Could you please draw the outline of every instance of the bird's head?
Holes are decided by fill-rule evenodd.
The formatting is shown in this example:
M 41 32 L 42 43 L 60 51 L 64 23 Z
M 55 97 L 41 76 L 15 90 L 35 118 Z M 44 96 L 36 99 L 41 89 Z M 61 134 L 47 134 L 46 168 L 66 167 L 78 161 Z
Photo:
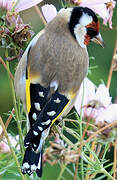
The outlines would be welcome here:
M 74 37 L 78 42 L 81 47 L 84 48 L 88 45 L 90 41 L 92 41 L 96 43 L 102 45 L 100 46 L 104 47 L 104 43 L 100 33 L 99 32 L 99 22 L 97 17 L 95 13 L 90 9 L 85 7 L 86 8 L 80 7 L 76 7 L 72 10 L 69 22 L 69 27 L 70 31 Z

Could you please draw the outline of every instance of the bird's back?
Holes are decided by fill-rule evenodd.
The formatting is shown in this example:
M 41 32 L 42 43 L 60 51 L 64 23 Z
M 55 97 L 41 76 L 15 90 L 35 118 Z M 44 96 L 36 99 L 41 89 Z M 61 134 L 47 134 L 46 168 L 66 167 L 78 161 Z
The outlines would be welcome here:
M 70 87 L 76 91 L 78 90 L 83 79 L 87 72 L 88 66 L 88 58 L 87 49 L 85 48 L 81 48 L 80 46 L 74 38 L 69 31 L 68 26 L 68 22 L 64 20 L 66 19 L 63 17 L 58 15 L 54 20 L 50 22 L 48 26 L 45 29 L 45 33 L 39 38 L 37 42 L 31 49 L 29 55 L 29 60 L 28 60 L 30 68 L 30 73 L 33 74 L 33 77 L 37 77 L 40 76 L 41 82 L 40 82 L 43 86 L 47 87 L 54 80 L 58 82 L 60 92 L 70 91 Z M 79 79 L 78 81 L 76 80 Z

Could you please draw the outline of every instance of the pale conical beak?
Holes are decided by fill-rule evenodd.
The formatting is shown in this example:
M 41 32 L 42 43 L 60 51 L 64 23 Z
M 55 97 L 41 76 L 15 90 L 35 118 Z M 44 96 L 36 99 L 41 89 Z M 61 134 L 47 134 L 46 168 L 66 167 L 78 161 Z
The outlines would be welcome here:
M 104 48 L 104 42 L 100 33 L 95 37 L 96 38 L 91 39 L 91 41 L 96 43 L 100 45 Z

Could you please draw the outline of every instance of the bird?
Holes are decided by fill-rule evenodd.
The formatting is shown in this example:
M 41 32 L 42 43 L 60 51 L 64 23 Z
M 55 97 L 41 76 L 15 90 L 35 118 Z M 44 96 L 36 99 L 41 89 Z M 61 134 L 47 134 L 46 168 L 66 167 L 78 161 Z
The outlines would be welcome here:
M 61 118 L 70 111 L 74 105 L 75 100 L 77 96 L 80 86 L 84 79 L 87 75 L 89 63 L 89 59 L 87 50 L 87 46 L 91 41 L 96 43 L 104 47 L 104 42 L 101 35 L 99 31 L 100 28 L 99 21 L 95 13 L 90 9 L 86 7 L 82 7 L 78 6 L 78 7 L 69 8 L 61 10 L 53 20 L 47 24 L 45 28 L 41 31 L 32 39 L 22 57 L 20 60 L 16 69 L 14 83 L 16 95 L 20 97 L 25 109 L 27 116 L 28 131 L 26 136 L 24 140 L 25 152 L 24 159 L 22 165 L 22 173 L 31 176 L 33 172 L 36 172 L 38 177 L 41 178 L 42 176 L 42 165 L 43 147 L 46 139 L 49 133 L 51 126 L 55 123 L 58 118 L 63 119 Z

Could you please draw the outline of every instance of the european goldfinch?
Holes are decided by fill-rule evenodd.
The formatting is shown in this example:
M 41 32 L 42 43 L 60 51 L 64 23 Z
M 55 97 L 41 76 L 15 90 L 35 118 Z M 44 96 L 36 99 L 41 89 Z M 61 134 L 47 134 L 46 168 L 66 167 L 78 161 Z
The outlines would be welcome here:
M 62 10 L 58 14 L 40 33 L 36 35 L 30 43 L 20 61 L 17 68 L 15 75 L 15 87 L 16 93 L 21 99 L 24 105 L 29 120 L 30 128 L 25 138 L 24 143 L 26 149 L 22 166 L 22 173 L 31 175 L 35 170 L 39 178 L 42 176 L 42 153 L 43 145 L 45 140 L 48 135 L 50 128 L 56 120 L 69 112 L 73 106 L 76 97 L 81 84 L 83 80 L 87 75 L 89 60 L 87 50 L 87 46 L 91 40 L 103 46 L 103 41 L 101 36 L 99 32 L 99 22 L 94 12 L 88 8 L 79 7 L 75 7 Z

